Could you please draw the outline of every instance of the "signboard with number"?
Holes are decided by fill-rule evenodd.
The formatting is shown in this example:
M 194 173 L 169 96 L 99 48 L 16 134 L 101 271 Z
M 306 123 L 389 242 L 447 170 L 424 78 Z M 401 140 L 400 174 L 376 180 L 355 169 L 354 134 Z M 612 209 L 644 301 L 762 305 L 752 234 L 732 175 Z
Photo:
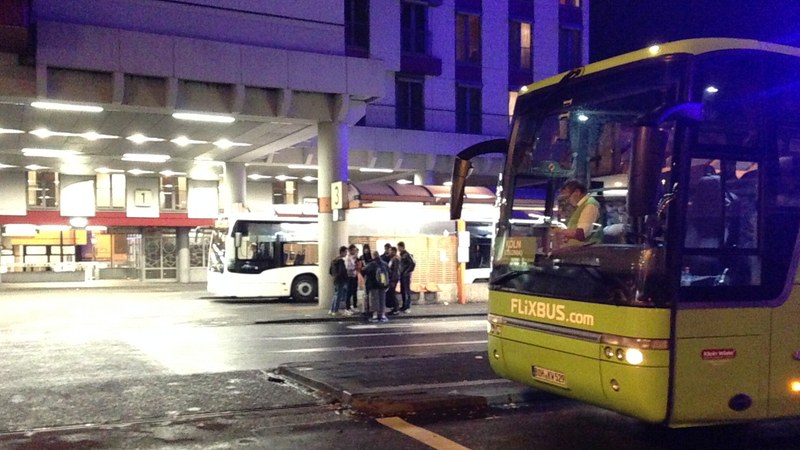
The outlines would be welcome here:
M 347 184 L 343 181 L 336 181 L 331 184 L 331 209 L 336 210 L 345 208 L 345 200 L 347 193 Z
M 153 199 L 153 194 L 151 190 L 147 189 L 136 189 L 134 193 L 134 206 L 139 207 L 151 207 Z

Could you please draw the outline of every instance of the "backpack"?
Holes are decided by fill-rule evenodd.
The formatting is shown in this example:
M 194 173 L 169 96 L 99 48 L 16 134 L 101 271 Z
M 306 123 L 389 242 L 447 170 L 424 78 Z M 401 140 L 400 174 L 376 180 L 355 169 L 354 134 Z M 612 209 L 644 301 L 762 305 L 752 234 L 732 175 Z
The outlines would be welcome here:
M 374 275 L 375 280 L 378 287 L 386 289 L 389 285 L 389 273 L 388 266 L 382 262 L 378 262 Z
M 329 273 L 335 280 L 342 279 L 347 277 L 347 271 L 343 259 L 337 257 L 333 259 L 329 268 Z

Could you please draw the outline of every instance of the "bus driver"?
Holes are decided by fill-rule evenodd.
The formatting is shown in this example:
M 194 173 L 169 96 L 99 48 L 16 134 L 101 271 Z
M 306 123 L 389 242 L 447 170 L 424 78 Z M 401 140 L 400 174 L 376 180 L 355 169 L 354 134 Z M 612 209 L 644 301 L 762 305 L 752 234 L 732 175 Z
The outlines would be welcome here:
M 575 208 L 566 224 L 566 229 L 557 229 L 553 231 L 562 245 L 570 245 L 589 244 L 599 242 L 601 238 L 601 231 L 593 231 L 594 224 L 598 221 L 600 214 L 600 206 L 597 200 L 590 196 L 586 186 L 578 180 L 571 179 L 565 182 L 559 193 L 559 202 L 564 201 Z

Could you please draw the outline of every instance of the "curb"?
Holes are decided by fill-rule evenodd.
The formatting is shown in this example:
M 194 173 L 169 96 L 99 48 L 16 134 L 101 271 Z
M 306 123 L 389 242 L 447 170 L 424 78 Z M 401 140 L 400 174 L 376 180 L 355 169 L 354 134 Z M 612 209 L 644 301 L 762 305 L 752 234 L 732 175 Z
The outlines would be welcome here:
M 314 323 L 324 321 L 338 321 L 359 322 L 368 323 L 360 316 L 355 315 L 346 317 L 340 316 L 326 316 L 322 317 L 310 317 L 268 320 L 258 320 L 252 323 L 259 325 L 266 324 L 280 324 L 303 323 Z M 444 318 L 449 317 L 486 317 L 487 313 L 463 313 L 441 314 L 418 314 L 412 315 L 394 316 L 390 321 L 398 320 L 419 319 Z

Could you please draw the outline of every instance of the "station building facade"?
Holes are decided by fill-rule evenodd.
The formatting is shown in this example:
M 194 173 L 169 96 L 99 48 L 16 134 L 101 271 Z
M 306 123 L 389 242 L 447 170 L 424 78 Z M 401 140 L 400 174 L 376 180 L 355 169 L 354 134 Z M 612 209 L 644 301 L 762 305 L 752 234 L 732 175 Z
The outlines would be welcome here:
M 204 231 L 220 213 L 237 210 L 268 211 L 275 205 L 316 205 L 320 223 L 320 260 L 331 258 L 340 242 L 347 242 L 346 227 L 331 220 L 331 181 L 442 185 L 449 177 L 453 155 L 469 145 L 507 135 L 510 110 L 520 86 L 587 63 L 589 0 L 322 0 L 287 2 L 251 0 L 5 0 L 0 10 L 0 282 L 130 279 L 137 280 L 204 281 L 207 238 Z M 477 162 L 475 182 L 493 186 L 503 161 L 489 158 Z

